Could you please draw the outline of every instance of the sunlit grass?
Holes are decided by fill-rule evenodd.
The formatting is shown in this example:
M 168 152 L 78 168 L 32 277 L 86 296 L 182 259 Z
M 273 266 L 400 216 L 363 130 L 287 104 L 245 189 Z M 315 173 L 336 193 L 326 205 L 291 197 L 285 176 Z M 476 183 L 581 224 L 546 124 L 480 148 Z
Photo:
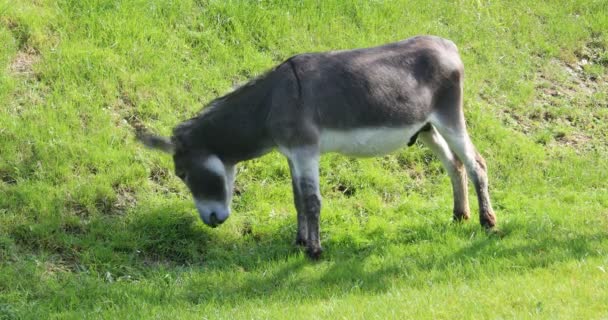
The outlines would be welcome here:
M 0 236 L 0 319 L 83 318 L 355 318 L 602 318 L 608 316 L 608 234 L 608 96 L 607 48 L 608 6 L 604 1 L 537 2 L 533 1 L 171 1 L 49 0 L 0 2 Z M 472 219 L 464 224 L 451 224 L 451 183 L 437 160 L 420 144 L 383 158 L 356 160 L 331 154 L 323 158 L 321 168 L 323 197 L 322 230 L 325 258 L 313 264 L 293 244 L 295 224 L 287 162 L 277 152 L 240 165 L 232 216 L 220 229 L 207 229 L 198 219 L 186 189 L 173 177 L 171 157 L 144 149 L 133 139 L 132 126 L 140 123 L 165 135 L 180 121 L 192 116 L 207 102 L 296 53 L 370 46 L 403 39 L 417 34 L 433 34 L 452 39 L 458 45 L 466 67 L 465 106 L 470 134 L 489 164 L 491 196 L 499 220 L 499 232 L 487 235 L 478 224 L 475 196 L 471 191 Z

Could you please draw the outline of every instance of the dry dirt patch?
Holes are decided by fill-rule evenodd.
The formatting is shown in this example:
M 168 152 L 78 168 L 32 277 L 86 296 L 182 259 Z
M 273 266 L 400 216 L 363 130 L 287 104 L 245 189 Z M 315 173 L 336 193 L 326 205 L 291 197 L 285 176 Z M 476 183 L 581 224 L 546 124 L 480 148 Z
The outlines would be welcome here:
M 40 54 L 34 49 L 30 47 L 26 47 L 19 51 L 17 53 L 10 63 L 9 68 L 10 73 L 14 75 L 21 76 L 31 77 L 35 75 L 33 67 L 40 59 Z
M 605 54 L 605 50 L 600 42 L 591 42 L 576 52 L 571 59 L 560 59 L 554 58 L 540 61 L 534 77 L 534 89 L 533 98 L 528 105 L 505 110 L 505 115 L 510 123 L 519 131 L 531 136 L 539 143 L 549 145 L 559 145 L 568 146 L 578 150 L 597 148 L 608 148 L 606 141 L 608 133 L 608 128 L 605 124 L 605 120 L 608 113 L 608 58 Z

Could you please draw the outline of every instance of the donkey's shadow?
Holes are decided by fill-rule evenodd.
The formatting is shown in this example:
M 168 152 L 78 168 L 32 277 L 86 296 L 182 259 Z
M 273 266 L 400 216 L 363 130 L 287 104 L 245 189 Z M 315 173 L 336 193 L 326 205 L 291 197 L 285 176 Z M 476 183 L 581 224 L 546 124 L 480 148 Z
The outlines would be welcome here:
M 440 273 L 453 271 L 453 266 L 474 261 L 480 269 L 501 259 L 507 262 L 517 256 L 522 257 L 527 268 L 541 267 L 568 260 L 599 255 L 593 248 L 602 237 L 592 235 L 578 234 L 567 238 L 548 235 L 533 241 L 516 241 L 503 246 L 501 241 L 520 236 L 512 230 L 526 229 L 525 225 L 514 222 L 505 222 L 503 234 L 478 236 L 470 240 L 471 231 L 479 226 L 455 226 L 441 222 L 416 224 L 403 231 L 403 237 L 378 233 L 364 245 L 347 236 L 334 241 L 330 236 L 324 243 L 326 250 L 320 262 L 310 261 L 299 247 L 294 246 L 295 222 L 286 218 L 271 232 L 246 231 L 239 236 L 223 239 L 223 233 L 205 227 L 191 214 L 174 215 L 171 219 L 159 217 L 167 214 L 161 210 L 132 223 L 133 230 L 139 232 L 141 238 L 152 240 L 142 250 L 147 262 L 150 258 L 203 270 L 190 284 L 185 286 L 184 298 L 196 303 L 212 298 L 217 301 L 233 302 L 246 297 L 272 296 L 278 299 L 291 299 L 300 292 L 308 298 L 322 299 L 355 290 L 373 292 L 385 292 L 391 287 L 394 280 L 411 281 L 414 286 L 423 285 L 424 277 L 432 277 L 434 282 L 449 281 L 445 278 L 423 274 L 425 270 L 432 269 Z M 456 228 L 455 234 L 470 243 L 453 253 L 431 255 L 415 250 L 382 261 L 379 257 L 393 254 L 385 247 L 416 246 L 419 242 L 439 247 L 447 245 L 440 239 L 433 239 L 431 230 Z M 220 284 L 214 277 L 220 275 L 226 276 L 226 272 L 243 272 L 237 281 L 225 281 Z M 460 271 L 463 277 L 474 277 L 474 268 L 465 268 Z M 541 254 L 548 250 L 559 250 L 560 254 Z M 423 271 L 422 278 L 407 276 Z M 501 273 L 510 272 L 507 267 L 500 269 Z

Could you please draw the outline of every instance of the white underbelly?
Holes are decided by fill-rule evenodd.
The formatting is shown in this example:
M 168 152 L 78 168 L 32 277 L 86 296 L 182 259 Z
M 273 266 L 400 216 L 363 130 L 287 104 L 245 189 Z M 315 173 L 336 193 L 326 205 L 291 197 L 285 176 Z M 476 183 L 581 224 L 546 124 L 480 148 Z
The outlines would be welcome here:
M 365 128 L 346 130 L 342 130 L 326 129 L 322 131 L 320 147 L 322 153 L 335 152 L 347 155 L 361 157 L 366 157 L 383 155 L 389 153 L 406 145 L 410 139 L 425 124 L 418 124 L 409 126 L 396 128 L 379 127 L 377 128 Z

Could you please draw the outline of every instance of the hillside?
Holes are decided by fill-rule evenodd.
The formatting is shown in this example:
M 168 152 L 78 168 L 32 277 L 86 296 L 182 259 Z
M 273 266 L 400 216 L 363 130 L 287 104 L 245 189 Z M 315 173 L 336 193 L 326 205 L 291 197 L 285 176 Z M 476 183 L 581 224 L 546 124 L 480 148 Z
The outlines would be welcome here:
M 193 318 L 349 319 L 424 318 L 604 318 L 608 316 L 608 4 L 605 0 L 546 1 L 374 1 L 56 0 L 0 0 L 0 319 L 91 318 Z M 465 63 L 465 111 L 470 134 L 489 166 L 490 191 L 498 219 L 498 231 L 487 235 L 479 225 L 474 190 L 470 188 L 472 220 L 453 225 L 451 184 L 439 161 L 420 143 L 385 157 L 359 160 L 337 155 L 324 156 L 321 165 L 323 260 L 312 263 L 292 244 L 296 226 L 287 161 L 277 152 L 239 165 L 232 216 L 221 228 L 210 229 L 200 222 L 186 188 L 173 173 L 172 157 L 143 148 L 134 138 L 134 127 L 142 125 L 167 136 L 178 122 L 191 117 L 213 99 L 297 53 L 366 47 L 403 39 L 418 34 L 433 34 L 454 40 Z

